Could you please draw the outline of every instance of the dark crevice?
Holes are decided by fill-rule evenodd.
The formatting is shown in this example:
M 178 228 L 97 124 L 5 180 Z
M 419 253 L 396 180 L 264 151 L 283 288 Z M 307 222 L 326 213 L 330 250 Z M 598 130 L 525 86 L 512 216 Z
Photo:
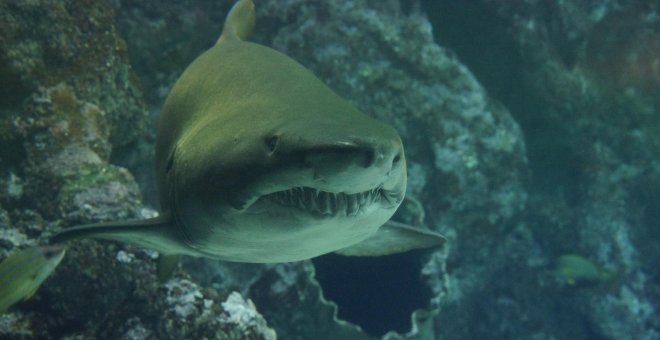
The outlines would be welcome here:
M 21 78 L 20 72 L 10 65 L 9 58 L 6 57 L 3 52 L 0 52 L 0 111 L 6 110 L 6 109 L 15 107 L 21 104 L 24 99 L 31 93 L 31 89 L 27 86 Z M 0 112 L 0 116 L 3 114 Z
M 312 259 L 316 269 L 316 277 L 322 287 L 324 296 L 338 305 L 338 317 L 358 325 L 367 333 L 374 336 L 380 336 L 392 330 L 402 333 L 410 332 L 411 324 L 410 317 L 414 310 L 428 307 L 431 296 L 430 290 L 421 279 L 420 271 L 423 251 L 415 251 L 406 253 L 379 257 L 363 257 L 343 256 L 331 254 Z

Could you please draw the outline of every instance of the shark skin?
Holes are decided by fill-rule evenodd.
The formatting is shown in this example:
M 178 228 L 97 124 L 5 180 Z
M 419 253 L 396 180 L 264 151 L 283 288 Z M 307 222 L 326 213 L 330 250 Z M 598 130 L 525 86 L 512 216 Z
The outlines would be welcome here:
M 154 219 L 99 223 L 68 228 L 55 235 L 50 242 L 58 243 L 83 237 L 117 240 L 153 249 L 167 255 L 190 255 L 237 262 L 268 263 L 298 261 L 335 251 L 349 255 L 375 256 L 440 245 L 445 241 L 441 235 L 388 221 L 404 199 L 407 180 L 405 158 L 401 138 L 393 128 L 366 115 L 338 96 L 303 66 L 285 55 L 265 46 L 245 41 L 254 26 L 254 5 L 251 0 L 239 0 L 228 14 L 222 34 L 215 46 L 201 55 L 185 70 L 172 89 L 161 111 L 156 148 L 156 168 L 161 214 Z

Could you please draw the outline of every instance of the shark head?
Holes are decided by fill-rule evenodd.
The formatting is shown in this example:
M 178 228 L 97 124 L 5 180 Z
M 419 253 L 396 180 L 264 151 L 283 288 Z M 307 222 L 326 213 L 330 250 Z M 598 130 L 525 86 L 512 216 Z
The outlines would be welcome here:
M 244 153 L 237 155 L 236 164 L 244 165 L 238 171 L 222 174 L 223 180 L 229 180 L 230 192 L 229 204 L 238 211 L 243 213 L 274 212 L 276 216 L 283 215 L 280 210 L 308 215 L 316 220 L 331 219 L 351 219 L 355 217 L 396 209 L 403 199 L 406 186 L 405 158 L 401 141 L 395 130 L 384 124 L 368 117 L 346 103 L 335 107 L 309 108 L 314 111 L 315 120 L 310 120 L 310 111 L 302 110 L 307 119 L 283 119 L 277 123 L 271 122 L 276 128 L 263 131 L 257 129 L 246 132 L 243 138 L 236 136 L 233 144 Z M 252 155 L 249 159 L 250 165 L 243 164 L 247 154 Z M 338 110 L 339 114 L 330 114 L 324 110 Z
M 179 132 L 171 145 L 172 161 L 161 164 L 172 164 L 173 179 L 166 183 L 166 209 L 172 210 L 191 245 L 210 256 L 247 262 L 262 262 L 266 252 L 270 263 L 308 258 L 352 245 L 371 235 L 391 217 L 403 199 L 406 187 L 405 159 L 400 137 L 393 128 L 364 114 L 332 91 L 300 64 L 270 48 L 242 41 L 225 41 L 200 56 L 186 71 L 170 94 L 164 114 L 169 115 L 169 107 L 189 114 L 175 124 Z M 204 111 L 191 115 L 182 106 Z M 201 98 L 205 103 L 184 103 L 192 98 Z M 188 77 L 197 79 L 196 83 L 186 84 Z M 237 86 L 252 92 L 236 92 Z
M 230 205 L 239 213 L 250 219 L 265 218 L 270 221 L 277 221 L 281 226 L 330 224 L 339 231 L 341 225 L 350 225 L 357 232 L 376 228 L 389 219 L 403 199 L 406 186 L 405 158 L 400 138 L 392 128 L 372 119 L 352 108 L 342 106 L 345 121 L 354 124 L 345 124 L 335 121 L 319 119 L 308 125 L 296 120 L 284 122 L 276 129 L 258 137 L 244 139 L 245 148 L 254 148 L 259 159 L 250 166 L 250 170 L 237 173 L 239 186 L 231 197 Z M 333 117 L 322 113 L 319 117 Z
M 280 133 L 266 137 L 267 150 L 264 156 L 272 162 L 273 171 L 267 176 L 256 178 L 235 196 L 234 207 L 245 212 L 257 212 L 264 206 L 266 211 L 288 210 L 292 209 L 319 219 L 351 219 L 357 216 L 377 214 L 381 211 L 389 211 L 397 208 L 403 198 L 406 184 L 405 162 L 400 140 L 388 131 L 379 131 L 378 127 L 372 131 L 365 131 L 361 137 L 351 137 L 320 133 L 320 137 L 306 138 L 295 133 Z

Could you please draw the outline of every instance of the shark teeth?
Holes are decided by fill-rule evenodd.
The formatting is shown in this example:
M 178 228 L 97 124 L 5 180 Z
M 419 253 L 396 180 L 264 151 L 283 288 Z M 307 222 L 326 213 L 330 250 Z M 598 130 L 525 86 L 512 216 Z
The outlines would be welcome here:
M 338 215 L 355 216 L 367 206 L 372 204 L 383 197 L 388 198 L 380 187 L 367 191 L 353 194 L 325 192 L 314 188 L 304 187 L 295 187 L 290 189 L 276 192 L 264 196 L 266 199 L 284 206 L 295 207 L 315 213 L 323 215 Z

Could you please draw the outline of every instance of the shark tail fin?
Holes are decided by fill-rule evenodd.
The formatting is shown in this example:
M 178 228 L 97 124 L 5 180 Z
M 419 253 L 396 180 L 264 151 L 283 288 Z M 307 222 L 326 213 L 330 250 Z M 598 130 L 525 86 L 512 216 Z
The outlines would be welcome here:
M 338 254 L 348 256 L 381 256 L 405 252 L 410 250 L 440 246 L 446 242 L 445 238 L 440 234 L 430 231 L 417 228 L 401 223 L 393 221 L 388 221 L 373 235 L 359 243 L 337 251 Z
M 239 0 L 232 7 L 225 20 L 223 31 L 217 42 L 218 45 L 226 40 L 245 40 L 251 35 L 256 21 L 255 8 L 254 4 L 252 0 Z

